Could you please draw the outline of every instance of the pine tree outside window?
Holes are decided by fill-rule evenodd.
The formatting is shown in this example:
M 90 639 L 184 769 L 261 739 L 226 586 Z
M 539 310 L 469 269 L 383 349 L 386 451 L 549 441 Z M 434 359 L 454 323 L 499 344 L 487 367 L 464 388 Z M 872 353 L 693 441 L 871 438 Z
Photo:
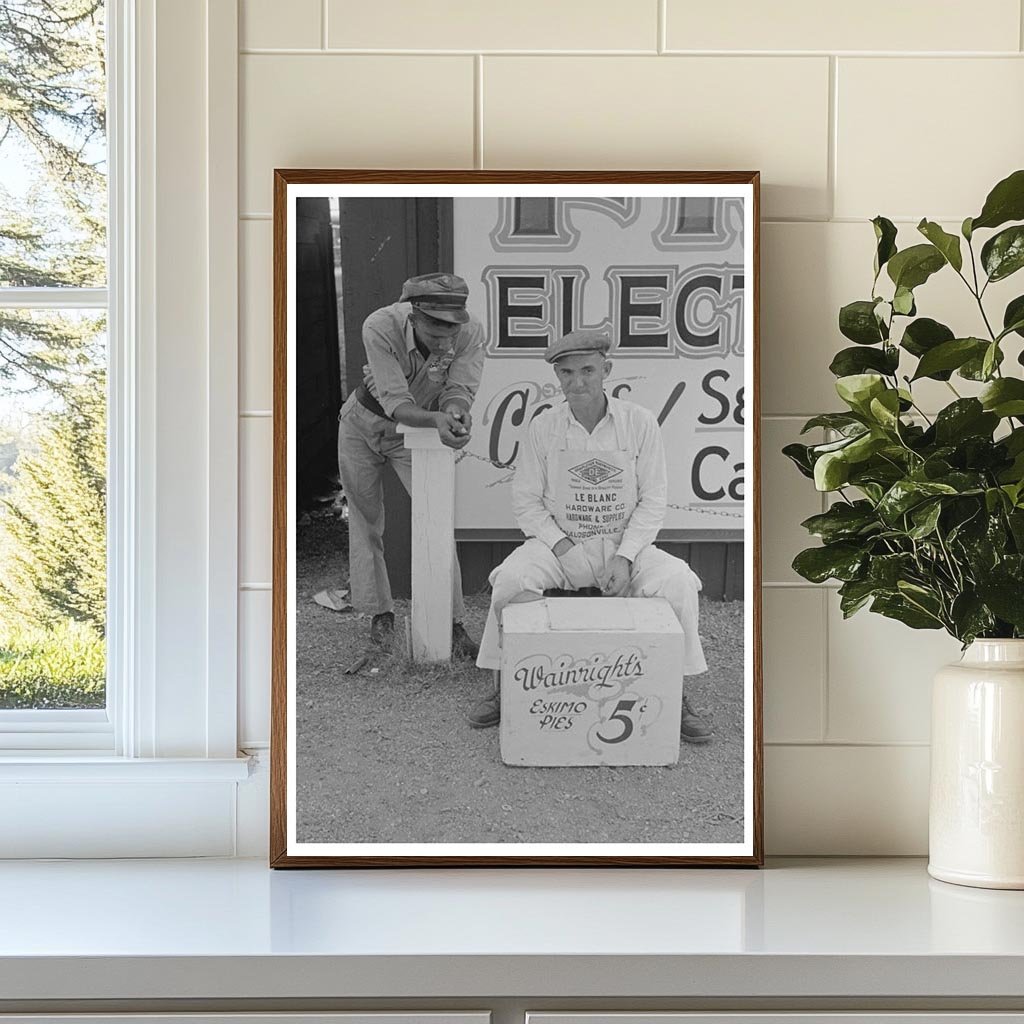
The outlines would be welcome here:
M 107 700 L 107 309 L 108 305 L 106 4 L 101 0 L 0 0 L 0 728 L 7 736 L 24 732 L 27 746 L 41 726 L 78 733 L 74 746 L 103 748 L 110 740 Z

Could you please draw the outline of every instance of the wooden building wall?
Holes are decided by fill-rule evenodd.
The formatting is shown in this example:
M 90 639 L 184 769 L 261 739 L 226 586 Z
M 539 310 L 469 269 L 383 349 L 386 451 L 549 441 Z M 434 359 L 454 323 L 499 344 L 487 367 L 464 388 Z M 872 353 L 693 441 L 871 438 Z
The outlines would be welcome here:
M 307 499 L 323 491 L 328 477 L 336 473 L 337 417 L 341 402 L 341 387 L 337 306 L 329 199 L 307 197 L 296 200 L 296 366 L 297 494 L 300 507 Z

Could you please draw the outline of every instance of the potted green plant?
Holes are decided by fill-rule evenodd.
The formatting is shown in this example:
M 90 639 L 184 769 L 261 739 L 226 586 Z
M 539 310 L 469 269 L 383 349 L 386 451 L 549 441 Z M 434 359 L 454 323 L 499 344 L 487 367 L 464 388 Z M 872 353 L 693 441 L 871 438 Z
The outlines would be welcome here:
M 958 235 L 925 218 L 916 227 L 923 239 L 899 249 L 895 224 L 880 215 L 872 220 L 876 239 L 872 296 L 846 304 L 839 312 L 838 330 L 853 345 L 841 349 L 829 365 L 844 409 L 812 417 L 803 429 L 826 428 L 824 444 L 789 444 L 783 451 L 818 490 L 834 496 L 827 510 L 801 524 L 822 542 L 797 554 L 792 566 L 809 581 L 840 580 L 838 593 L 844 618 L 866 608 L 917 629 L 944 629 L 963 643 L 962 661 L 939 672 L 933 690 L 930 870 L 936 877 L 967 884 L 1024 888 L 1024 745 L 1019 740 L 1024 721 L 1024 388 L 1017 336 L 1024 337 L 1024 293 L 1011 300 L 997 318 L 985 291 L 1024 266 L 1024 172 L 1019 169 L 992 188 L 979 214 L 964 220 Z M 915 290 L 938 272 L 957 276 L 978 306 L 976 327 L 949 326 L 918 313 Z M 914 389 L 924 380 L 938 381 L 950 391 L 950 401 L 934 415 L 926 414 Z

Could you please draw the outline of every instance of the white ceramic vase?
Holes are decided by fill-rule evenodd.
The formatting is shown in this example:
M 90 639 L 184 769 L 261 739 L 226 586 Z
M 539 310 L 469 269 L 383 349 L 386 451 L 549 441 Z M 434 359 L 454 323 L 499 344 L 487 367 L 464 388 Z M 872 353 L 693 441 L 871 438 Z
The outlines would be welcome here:
M 929 874 L 942 881 L 987 888 L 1024 889 L 1024 640 L 975 640 L 957 662 L 938 671 L 933 684 L 929 858 Z

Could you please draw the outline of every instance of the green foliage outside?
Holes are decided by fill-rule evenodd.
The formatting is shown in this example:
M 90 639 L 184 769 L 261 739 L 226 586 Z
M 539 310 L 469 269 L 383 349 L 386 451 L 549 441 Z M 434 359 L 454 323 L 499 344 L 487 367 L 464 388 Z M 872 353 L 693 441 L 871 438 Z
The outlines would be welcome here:
M 876 241 L 872 298 L 853 302 L 839 310 L 839 330 L 854 346 L 840 350 L 830 365 L 845 410 L 814 416 L 803 429 L 826 428 L 835 438 L 818 445 L 791 444 L 783 451 L 819 490 L 836 496 L 828 510 L 801 524 L 824 543 L 798 553 L 792 567 L 814 583 L 836 578 L 844 617 L 865 607 L 918 629 L 944 629 L 966 645 L 978 638 L 1024 638 L 1024 384 L 1019 367 L 1024 362 L 1017 336 L 1024 336 L 1024 294 L 1009 300 L 998 319 L 983 300 L 990 285 L 1013 276 L 1024 263 L 1024 170 L 1018 170 L 992 188 L 979 215 L 963 220 L 959 236 L 924 218 L 917 227 L 925 242 L 898 249 L 896 225 L 880 215 L 873 220 Z M 974 328 L 951 327 L 918 313 L 915 291 L 937 272 L 956 274 L 978 308 Z M 920 388 L 926 381 L 939 382 L 953 397 L 934 417 L 921 409 Z M 884 295 L 878 286 L 884 268 L 889 279 Z
M 1 499 L 0 556 L 5 569 L 0 582 L 0 614 L 3 620 L 27 628 L 55 628 L 70 619 L 88 626 L 101 638 L 105 632 L 105 409 L 101 394 L 91 385 L 68 408 L 53 416 L 37 438 L 37 451 L 19 456 L 11 487 Z
M 0 307 L 0 707 L 96 707 L 105 702 L 106 390 L 103 316 Z M 103 0 L 1 0 L 0 5 L 0 168 L 0 287 L 101 287 L 106 281 L 106 73 Z M 4 429 L 16 419 L 17 430 Z
M 0 709 L 33 708 L 40 709 L 69 707 L 78 708 L 103 707 L 105 702 L 105 643 L 98 633 L 87 625 L 66 621 L 50 629 L 5 627 L 0 630 Z

